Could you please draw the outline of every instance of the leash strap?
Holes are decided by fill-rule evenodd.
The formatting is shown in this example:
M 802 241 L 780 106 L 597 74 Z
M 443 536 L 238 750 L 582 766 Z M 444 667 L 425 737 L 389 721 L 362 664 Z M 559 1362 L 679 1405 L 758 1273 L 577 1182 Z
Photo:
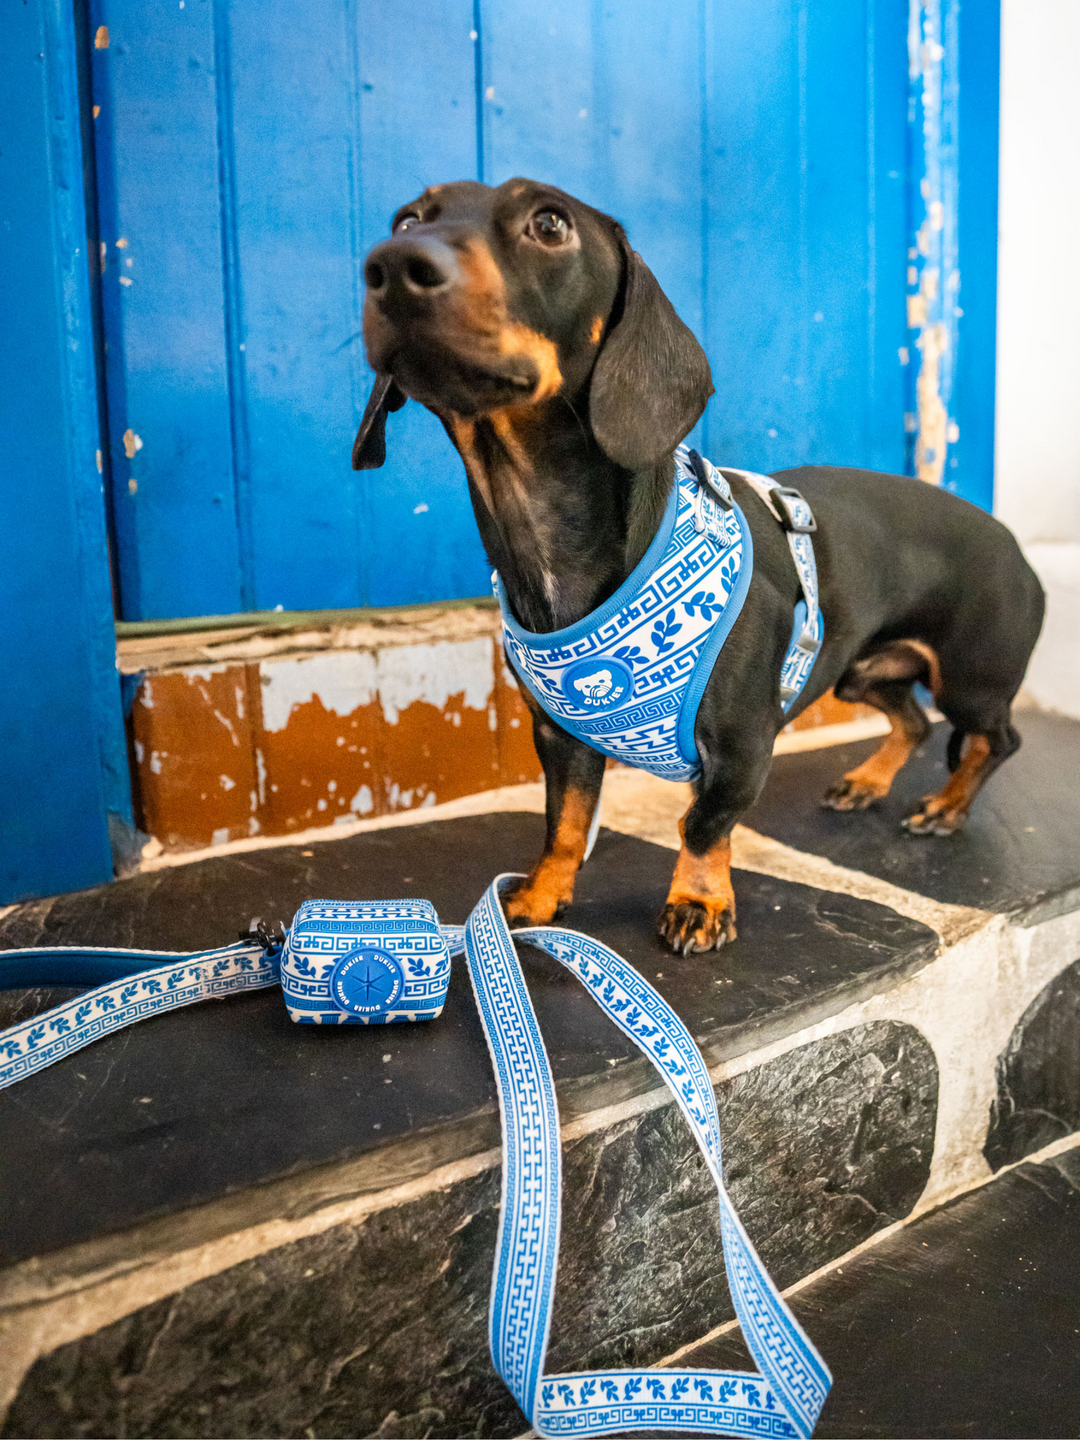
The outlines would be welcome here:
M 469 971 L 497 1082 L 503 1131 L 502 1206 L 489 1318 L 489 1340 L 495 1365 L 538 1433 L 547 1436 L 662 1430 L 723 1435 L 810 1436 L 832 1381 L 828 1369 L 769 1278 L 730 1201 L 723 1183 L 719 1121 L 711 1081 L 697 1045 L 678 1017 L 647 981 L 611 949 L 578 932 L 548 927 L 518 930 L 515 936 L 545 951 L 578 977 L 600 1007 L 656 1066 L 691 1128 L 718 1190 L 725 1264 L 732 1300 L 758 1372 L 664 1369 L 590 1371 L 544 1375 L 559 1250 L 561 1195 L 561 1150 L 555 1088 L 544 1045 L 499 898 L 500 875 L 473 910 L 465 933 Z
M 503 1136 L 502 1201 L 489 1316 L 489 1342 L 495 1366 L 541 1436 L 667 1431 L 736 1436 L 810 1437 L 831 1384 L 829 1371 L 768 1276 L 727 1195 L 722 1176 L 719 1120 L 709 1073 L 694 1040 L 671 1008 L 637 971 L 607 946 L 576 931 L 546 927 L 523 929 L 516 936 L 550 955 L 579 978 L 598 1005 L 656 1066 L 688 1122 L 717 1188 L 725 1266 L 734 1307 L 757 1370 L 753 1372 L 680 1369 L 605 1369 L 550 1375 L 544 1373 L 557 1272 L 561 1217 L 561 1138 L 555 1087 L 548 1057 L 499 897 L 502 875 L 491 884 L 464 926 L 440 926 L 451 953 L 464 952 L 497 1083 Z M 280 945 L 246 942 L 194 953 L 66 947 L 7 951 L 0 954 L 0 987 L 95 984 L 97 988 L 0 1034 L 0 1089 L 119 1029 L 161 1011 L 279 984 Z
M 69 986 L 94 984 L 98 987 L 0 1033 L 0 1089 L 19 1081 L 102 1037 L 159 1012 L 279 983 L 275 956 L 260 945 L 242 942 L 218 949 L 189 953 L 78 947 L 20 949 L 0 952 L 0 989 L 39 985 Z
M 0 990 L 38 986 L 97 986 L 33 1019 L 0 1032 L 0 1090 L 105 1036 L 157 1013 L 280 983 L 280 946 L 243 942 L 198 953 L 93 947 L 39 947 L 0 951 Z M 465 926 L 439 925 L 452 957 L 465 951 Z

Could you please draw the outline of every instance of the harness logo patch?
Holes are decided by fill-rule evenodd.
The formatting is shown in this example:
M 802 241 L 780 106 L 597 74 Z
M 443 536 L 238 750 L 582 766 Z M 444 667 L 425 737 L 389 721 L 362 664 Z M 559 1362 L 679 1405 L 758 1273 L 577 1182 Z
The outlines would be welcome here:
M 574 708 L 588 712 L 608 711 L 630 699 L 634 685 L 633 675 L 629 667 L 622 661 L 609 656 L 575 662 L 564 672 L 561 683 L 564 696 Z

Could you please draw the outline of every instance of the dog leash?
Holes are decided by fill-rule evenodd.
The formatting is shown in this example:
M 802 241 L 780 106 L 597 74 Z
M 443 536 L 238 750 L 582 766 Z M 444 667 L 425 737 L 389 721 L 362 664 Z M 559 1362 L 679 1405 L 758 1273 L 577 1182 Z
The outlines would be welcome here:
M 603 1435 L 649 1430 L 734 1436 L 810 1437 L 831 1384 L 830 1372 L 766 1272 L 730 1201 L 723 1183 L 719 1118 L 708 1069 L 689 1031 L 659 993 L 615 951 L 581 932 L 555 927 L 509 930 L 498 893 L 512 876 L 502 875 L 491 884 L 463 926 L 440 926 L 429 902 L 305 902 L 288 933 L 273 934 L 261 926 L 235 945 L 191 953 L 82 947 L 35 948 L 0 952 L 0 989 L 38 985 L 93 985 L 91 991 L 0 1034 L 0 1089 L 121 1028 L 161 1011 L 288 982 L 296 993 L 321 1003 L 323 989 L 348 1022 L 381 1023 L 414 1016 L 403 986 L 441 976 L 444 996 L 451 954 L 464 953 L 497 1083 L 503 1142 L 501 1211 L 489 1311 L 489 1343 L 495 1367 L 540 1436 Z M 757 1371 L 610 1368 L 549 1375 L 544 1371 L 556 1281 L 561 1220 L 561 1141 L 554 1078 L 514 945 L 514 936 L 543 951 L 576 975 L 601 1009 L 647 1056 L 673 1094 L 716 1184 L 725 1267 L 733 1303 Z M 435 931 L 447 959 L 445 972 L 431 958 Z M 293 1017 L 324 1024 L 321 1010 Z M 294 990 L 300 981 L 321 990 Z

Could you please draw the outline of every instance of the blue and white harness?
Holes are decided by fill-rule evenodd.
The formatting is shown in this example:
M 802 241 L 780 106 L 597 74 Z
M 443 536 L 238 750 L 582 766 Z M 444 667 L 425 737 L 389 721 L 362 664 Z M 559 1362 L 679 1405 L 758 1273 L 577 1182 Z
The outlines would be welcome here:
M 726 474 L 738 474 L 754 489 L 786 532 L 804 598 L 796 604 L 792 636 L 780 675 L 780 703 L 785 714 L 803 690 L 824 637 L 811 532 L 817 527 L 804 497 L 767 476 L 740 470 L 721 471 L 682 445 L 675 452 L 675 483 L 657 534 L 637 567 L 609 600 L 574 625 L 544 635 L 526 631 L 514 620 L 501 579 L 492 577 L 502 614 L 504 644 L 515 670 L 541 706 L 564 730 L 611 757 L 670 780 L 693 780 L 702 770 L 694 734 L 698 707 L 718 655 L 739 614 L 749 588 L 753 566 L 752 535 L 740 508 L 733 500 Z

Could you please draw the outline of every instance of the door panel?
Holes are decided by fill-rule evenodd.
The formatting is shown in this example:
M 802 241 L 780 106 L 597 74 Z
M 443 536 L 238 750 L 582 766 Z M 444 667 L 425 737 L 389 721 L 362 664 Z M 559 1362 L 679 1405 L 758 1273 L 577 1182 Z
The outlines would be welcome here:
M 355 476 L 348 466 L 351 441 L 371 381 L 359 336 L 363 258 L 398 206 L 430 183 L 477 176 L 496 184 L 518 173 L 553 181 L 618 218 L 710 355 L 718 392 L 696 434 L 715 460 L 766 470 L 812 461 L 904 469 L 905 280 L 909 240 L 908 7 L 904 0 L 731 0 L 660 7 L 606 0 L 404 0 L 263 1 L 191 0 L 169 9 L 122 0 L 93 0 L 94 24 L 109 26 L 109 47 L 93 51 L 103 234 L 113 492 L 123 616 L 133 619 L 281 606 L 288 609 L 393 604 L 482 593 L 488 581 L 460 465 L 436 420 L 413 403 L 389 419 L 387 467 Z

